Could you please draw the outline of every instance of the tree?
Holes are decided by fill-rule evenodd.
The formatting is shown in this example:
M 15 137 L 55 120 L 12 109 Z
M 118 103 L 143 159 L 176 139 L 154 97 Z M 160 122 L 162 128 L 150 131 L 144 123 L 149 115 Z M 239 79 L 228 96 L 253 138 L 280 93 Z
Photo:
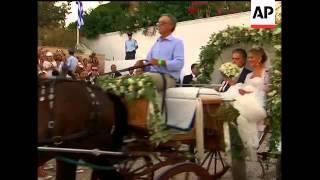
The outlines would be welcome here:
M 64 3 L 63 2 L 60 6 L 56 6 L 56 1 L 39 1 L 38 4 L 38 26 L 40 27 L 44 27 L 51 28 L 49 27 L 58 28 L 63 28 L 65 24 L 65 21 L 66 15 L 70 13 L 71 6 L 70 2 Z
M 38 4 L 38 42 L 42 45 L 52 46 L 69 47 L 73 47 L 76 42 L 75 34 L 76 34 L 75 30 L 67 30 L 64 28 L 65 24 L 66 15 L 70 13 L 71 5 L 69 1 L 58 6 L 56 5 L 56 1 L 39 1 Z

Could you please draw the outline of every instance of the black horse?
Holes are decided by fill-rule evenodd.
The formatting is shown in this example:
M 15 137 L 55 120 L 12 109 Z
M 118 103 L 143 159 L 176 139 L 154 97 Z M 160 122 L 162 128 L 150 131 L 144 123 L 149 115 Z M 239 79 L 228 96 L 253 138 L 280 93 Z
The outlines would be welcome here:
M 62 79 L 56 79 L 52 80 L 39 80 L 38 87 L 38 95 L 39 99 L 38 108 L 38 145 L 41 146 L 45 145 L 55 147 L 89 149 L 97 148 L 103 150 L 119 151 L 121 147 L 123 138 L 127 132 L 128 127 L 127 118 L 128 120 L 127 110 L 120 97 L 108 92 L 105 92 L 98 87 L 90 85 L 81 81 Z M 38 166 L 42 165 L 47 161 L 57 156 L 61 156 L 76 160 L 81 159 L 99 165 L 112 167 L 114 157 L 108 158 L 98 156 L 70 153 L 38 152 Z M 74 180 L 76 175 L 76 165 L 57 160 L 57 169 L 56 180 Z M 122 179 L 121 175 L 115 170 L 93 170 L 92 179 Z

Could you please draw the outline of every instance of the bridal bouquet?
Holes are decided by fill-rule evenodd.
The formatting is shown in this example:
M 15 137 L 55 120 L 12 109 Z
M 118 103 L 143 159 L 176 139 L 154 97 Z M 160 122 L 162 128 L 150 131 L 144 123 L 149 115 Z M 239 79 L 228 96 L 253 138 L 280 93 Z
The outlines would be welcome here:
M 222 64 L 219 69 L 222 73 L 224 75 L 228 77 L 228 78 L 232 78 L 233 77 L 238 76 L 239 72 L 240 74 L 240 69 L 236 64 L 229 62 Z

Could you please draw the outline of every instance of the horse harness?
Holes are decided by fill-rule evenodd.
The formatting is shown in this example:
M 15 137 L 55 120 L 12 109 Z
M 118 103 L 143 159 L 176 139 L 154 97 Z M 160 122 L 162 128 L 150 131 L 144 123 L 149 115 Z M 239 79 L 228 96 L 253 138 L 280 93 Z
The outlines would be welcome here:
M 110 133 L 110 131 L 105 130 L 97 129 L 100 128 L 96 125 L 99 118 L 100 113 L 99 108 L 100 104 L 101 104 L 97 98 L 96 94 L 95 94 L 89 84 L 85 87 L 87 91 L 91 100 L 91 104 L 93 108 L 93 110 L 90 115 L 90 120 L 92 120 L 93 125 L 95 125 L 93 129 L 89 130 L 84 130 L 67 136 L 63 136 L 55 135 L 54 131 L 55 125 L 54 113 L 55 101 L 55 87 L 57 83 L 57 80 L 51 80 L 53 81 L 49 81 L 49 88 L 47 88 L 46 84 L 41 86 L 40 98 L 39 99 L 40 102 L 44 102 L 46 100 L 46 96 L 47 96 L 49 103 L 48 101 L 49 109 L 49 120 L 47 125 L 48 129 L 47 139 L 38 142 L 39 145 L 48 145 L 52 144 L 56 146 L 58 146 L 67 141 L 73 140 L 86 137 L 88 136 L 101 134 Z M 113 133 L 112 132 L 114 128 L 111 130 L 111 134 Z M 46 90 L 50 91 L 46 93 Z M 71 81 L 73 80 L 69 80 L 67 81 Z

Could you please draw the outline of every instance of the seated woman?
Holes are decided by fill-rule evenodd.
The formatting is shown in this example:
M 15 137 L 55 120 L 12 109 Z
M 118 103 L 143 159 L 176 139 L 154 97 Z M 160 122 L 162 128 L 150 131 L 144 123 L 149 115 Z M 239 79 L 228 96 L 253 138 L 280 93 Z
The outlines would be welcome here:
M 253 71 L 246 76 L 244 83 L 238 83 L 232 86 L 225 92 L 220 94 L 222 97 L 228 99 L 235 99 L 235 102 L 233 104 L 234 108 L 238 110 L 240 114 L 237 119 L 239 133 L 242 140 L 251 160 L 257 160 L 256 151 L 259 144 L 258 135 L 258 128 L 261 128 L 267 115 L 265 108 L 265 97 L 268 85 L 268 76 L 266 68 L 264 66 L 265 61 L 266 63 L 267 57 L 265 51 L 261 48 L 253 48 L 249 50 L 248 59 L 249 63 L 253 70 Z

